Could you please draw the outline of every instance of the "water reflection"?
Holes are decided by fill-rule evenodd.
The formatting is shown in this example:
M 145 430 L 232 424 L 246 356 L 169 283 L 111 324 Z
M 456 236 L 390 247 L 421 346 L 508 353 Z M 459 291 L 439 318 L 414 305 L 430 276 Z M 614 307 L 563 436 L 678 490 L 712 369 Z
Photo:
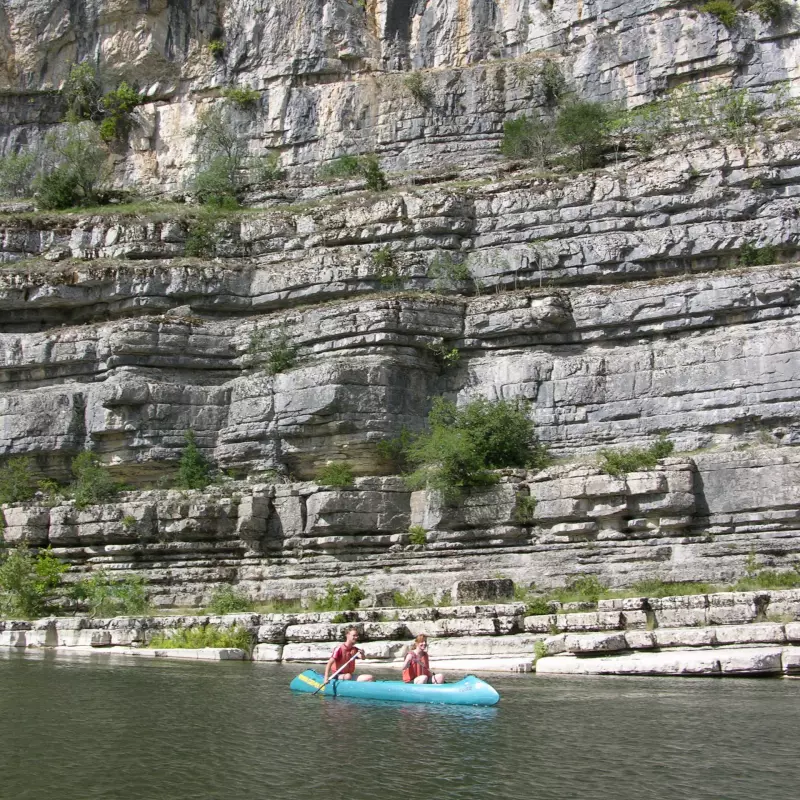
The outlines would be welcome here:
M 529 676 L 510 676 L 491 681 L 502 694 L 501 704 L 493 707 L 431 706 L 291 694 L 288 688 L 294 669 L 254 664 L 206 664 L 106 659 L 100 656 L 59 660 L 37 653 L 25 658 L 0 652 L 0 796 L 24 800 L 212 800 L 240 796 L 262 800 L 384 800 L 430 796 L 432 800 L 571 798 L 613 800 L 747 800 L 764 795 L 772 800 L 795 798 L 800 774 L 794 749 L 800 682 L 645 679 L 539 679 Z

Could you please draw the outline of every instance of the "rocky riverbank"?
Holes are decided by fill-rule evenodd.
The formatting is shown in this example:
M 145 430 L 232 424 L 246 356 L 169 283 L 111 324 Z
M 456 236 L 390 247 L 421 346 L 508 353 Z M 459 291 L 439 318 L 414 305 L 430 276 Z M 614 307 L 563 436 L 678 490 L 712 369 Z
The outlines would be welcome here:
M 456 671 L 512 671 L 562 674 L 731 675 L 800 674 L 800 590 L 787 590 L 599 601 L 595 611 L 584 611 L 566 606 L 552 615 L 527 615 L 524 603 L 399 609 L 389 608 L 331 613 L 205 615 L 102 619 L 79 617 L 0 622 L 0 647 L 49 649 L 66 653 L 104 652 L 109 654 L 225 660 L 250 658 L 264 663 L 323 664 L 348 625 L 356 625 L 371 667 L 398 669 L 413 637 L 421 633 L 428 635 L 434 667 Z M 156 638 L 184 629 L 208 626 L 222 628 L 237 626 L 250 632 L 252 647 L 247 653 L 241 649 L 169 650 L 149 645 Z

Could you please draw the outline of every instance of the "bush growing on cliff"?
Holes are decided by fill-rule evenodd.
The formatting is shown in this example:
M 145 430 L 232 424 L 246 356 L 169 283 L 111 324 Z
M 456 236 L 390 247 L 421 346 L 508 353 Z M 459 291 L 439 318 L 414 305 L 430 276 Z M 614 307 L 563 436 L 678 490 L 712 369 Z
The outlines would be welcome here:
M 727 28 L 733 27 L 737 18 L 737 11 L 736 7 L 731 0 L 710 0 L 699 7 L 701 12 L 713 15 Z
M 297 360 L 297 349 L 291 343 L 289 335 L 284 331 L 274 331 L 256 330 L 251 334 L 248 352 L 263 362 L 265 370 L 269 375 L 276 375 L 287 371 L 293 367 Z
M 433 290 L 438 293 L 443 293 L 449 291 L 455 291 L 462 287 L 464 283 L 472 280 L 472 274 L 467 264 L 447 251 L 439 251 L 434 256 L 427 269 L 426 277 L 433 281 Z
M 318 174 L 321 181 L 329 181 L 352 178 L 360 176 L 364 178 L 369 189 L 373 191 L 385 191 L 389 185 L 385 175 L 380 167 L 378 158 L 376 154 L 368 154 L 363 156 L 347 155 L 336 158 L 320 169 Z
M 329 181 L 357 177 L 361 172 L 361 160 L 358 156 L 352 155 L 344 155 L 333 160 L 319 169 L 319 178 L 324 181 Z
M 35 557 L 24 543 L 5 555 L 0 554 L 0 615 L 8 617 L 34 618 L 46 612 L 48 607 L 61 583 L 63 573 L 70 568 L 55 557 L 50 549 L 41 550 Z
M 360 602 L 366 597 L 366 593 L 359 585 L 352 583 L 346 583 L 338 587 L 329 582 L 326 586 L 326 591 L 323 596 L 312 601 L 310 605 L 310 611 L 353 611 L 358 609 Z
M 37 483 L 33 471 L 33 463 L 29 457 L 20 456 L 9 459 L 0 469 L 0 504 L 7 503 L 17 503 L 29 501 L 33 498 L 37 489 Z
M 600 468 L 605 472 L 616 477 L 620 477 L 630 472 L 654 468 L 660 459 L 668 457 L 674 451 L 674 444 L 663 435 L 647 449 L 633 448 L 625 450 L 616 450 L 604 449 L 600 451 Z
M 217 588 L 212 595 L 208 607 L 209 612 L 216 615 L 222 615 L 241 612 L 247 612 L 253 610 L 253 603 L 245 592 L 226 585 Z
M 107 617 L 145 615 L 151 610 L 147 594 L 145 580 L 142 576 L 128 575 L 122 578 L 113 578 L 103 570 L 96 571 L 87 579 L 76 582 L 73 586 L 70 593 L 74 599 L 85 601 L 92 617 Z
M 421 105 L 426 107 L 432 104 L 434 97 L 434 93 L 425 80 L 424 75 L 420 72 L 413 72 L 404 78 L 403 83 L 405 87 L 414 99 Z
M 568 582 L 566 586 L 555 590 L 551 593 L 551 597 L 561 603 L 582 602 L 597 603 L 600 598 L 608 592 L 608 588 L 594 575 L 578 575 Z
M 778 255 L 777 248 L 771 245 L 767 245 L 760 249 L 750 242 L 745 242 L 740 249 L 738 259 L 738 263 L 743 266 L 757 266 L 770 265 L 776 263 Z
M 497 477 L 492 470 L 509 467 L 541 468 L 547 461 L 546 450 L 537 440 L 524 403 L 504 401 L 492 402 L 484 398 L 476 398 L 460 408 L 446 398 L 436 397 L 428 417 L 429 430 L 414 437 L 407 450 L 408 461 L 417 468 L 406 480 L 411 489 L 426 488 L 440 492 L 447 502 L 456 500 L 468 489 L 487 486 L 496 482 Z
M 602 152 L 608 147 L 609 126 L 611 122 L 611 113 L 603 103 L 580 101 L 565 106 L 560 112 L 556 120 L 556 134 L 563 145 L 575 151 L 574 162 L 577 169 L 584 169 L 598 165 Z
M 237 208 L 242 185 L 241 176 L 245 148 L 243 140 L 229 116 L 229 112 L 217 106 L 199 113 L 197 123 L 191 131 L 195 136 L 199 155 L 198 170 L 195 179 L 195 191 L 201 203 L 224 208 Z
M 116 139 L 122 140 L 126 139 L 129 133 L 131 124 L 131 113 L 142 101 L 142 96 L 131 86 L 123 80 L 117 88 L 105 94 L 101 101 L 101 108 L 104 118 L 100 124 L 99 130 L 101 138 L 106 142 L 110 142 Z
M 102 92 L 98 72 L 96 67 L 87 62 L 83 62 L 72 66 L 62 91 L 67 109 L 67 121 L 74 122 L 85 120 L 97 120 L 102 112 L 100 107 Z
M 121 489 L 122 485 L 114 480 L 114 478 L 95 453 L 89 452 L 82 452 L 73 459 L 71 467 L 75 480 L 71 486 L 71 494 L 77 508 L 83 508 L 87 506 L 106 502 L 112 499 Z
M 179 464 L 178 487 L 186 489 L 205 489 L 211 481 L 210 473 L 211 468 L 207 460 L 197 446 L 195 434 L 192 430 L 187 430 L 184 435 L 186 443 L 182 451 Z
M 108 175 L 106 150 L 102 147 L 97 129 L 89 123 L 69 124 L 47 137 L 43 159 L 43 168 L 34 183 L 39 205 L 45 209 L 63 209 L 86 205 L 100 205 L 106 198 L 101 188 Z
M 237 625 L 229 627 L 223 627 L 210 625 L 182 628 L 169 633 L 162 633 L 155 636 L 148 642 L 148 647 L 158 649 L 185 649 L 218 648 L 237 648 L 250 652 L 254 643 L 254 636 L 247 628 Z
M 32 192 L 32 184 L 36 171 L 36 155 L 28 150 L 27 152 L 12 153 L 0 159 L 0 196 L 12 198 L 29 196 Z
M 340 487 L 352 486 L 354 477 L 352 469 L 346 462 L 332 462 L 327 464 L 318 471 L 315 479 L 318 484 L 327 486 Z
M 236 86 L 224 90 L 223 95 L 232 103 L 239 108 L 247 110 L 253 108 L 260 99 L 260 92 L 249 87 L 240 87 Z
M 525 116 L 504 122 L 503 139 L 500 148 L 501 153 L 509 159 L 529 159 L 539 168 L 546 166 L 549 157 L 554 152 L 555 140 L 553 124 L 540 120 L 535 120 Z
M 762 22 L 768 22 L 776 24 L 785 20 L 791 17 L 793 10 L 793 4 L 784 0 L 757 0 L 751 4 L 750 10 L 758 15 Z

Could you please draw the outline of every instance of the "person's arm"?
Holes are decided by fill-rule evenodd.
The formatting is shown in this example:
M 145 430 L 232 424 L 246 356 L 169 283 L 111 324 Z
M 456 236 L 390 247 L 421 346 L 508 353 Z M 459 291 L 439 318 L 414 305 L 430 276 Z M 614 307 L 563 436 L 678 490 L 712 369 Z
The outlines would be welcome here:
M 325 668 L 324 677 L 324 682 L 327 682 L 329 674 L 335 665 L 335 661 L 333 655 L 326 664 Z

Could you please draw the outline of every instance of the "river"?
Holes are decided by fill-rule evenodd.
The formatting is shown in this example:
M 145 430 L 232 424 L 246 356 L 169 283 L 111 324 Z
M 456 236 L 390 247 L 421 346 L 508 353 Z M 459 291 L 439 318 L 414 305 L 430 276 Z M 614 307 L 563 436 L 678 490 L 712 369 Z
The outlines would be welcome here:
M 252 663 L 203 664 L 118 658 L 4 654 L 0 659 L 0 798 L 41 800 L 231 800 L 238 797 L 262 800 L 376 800 L 429 797 L 433 800 L 462 800 L 466 798 L 618 800 L 790 800 L 800 796 L 798 745 L 800 681 L 754 679 L 542 678 L 521 675 L 490 678 L 503 697 L 495 708 L 443 707 L 350 701 L 291 694 L 287 685 L 297 669 Z

